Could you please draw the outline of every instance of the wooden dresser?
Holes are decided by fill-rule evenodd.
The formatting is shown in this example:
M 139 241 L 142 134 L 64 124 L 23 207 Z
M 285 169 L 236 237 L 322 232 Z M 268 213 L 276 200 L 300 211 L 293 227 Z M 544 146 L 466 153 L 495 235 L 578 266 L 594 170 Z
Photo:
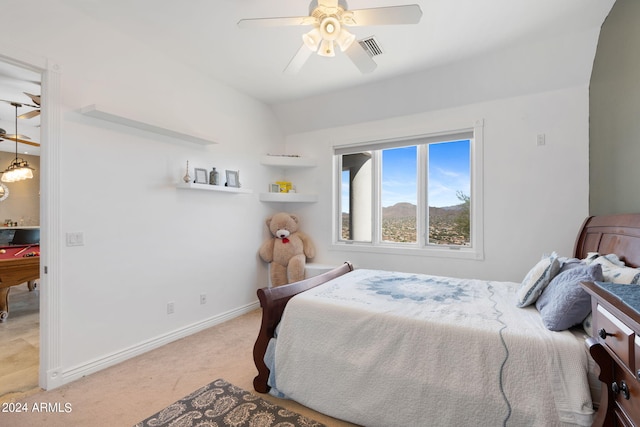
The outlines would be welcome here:
M 583 282 L 582 286 L 591 295 L 593 319 L 593 337 L 586 340 L 590 353 L 601 369 L 599 379 L 603 382 L 602 397 L 594 426 L 640 426 L 640 308 L 638 304 L 640 297 L 640 285 L 630 285 L 598 284 L 591 282 Z M 629 291 L 638 292 L 630 296 Z

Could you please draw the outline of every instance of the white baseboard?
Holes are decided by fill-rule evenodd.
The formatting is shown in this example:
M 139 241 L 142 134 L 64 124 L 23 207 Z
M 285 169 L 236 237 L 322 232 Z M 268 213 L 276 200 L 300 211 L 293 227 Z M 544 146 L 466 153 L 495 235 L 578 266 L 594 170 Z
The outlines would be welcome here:
M 56 369 L 56 381 L 49 381 L 48 385 L 48 389 L 55 388 L 119 363 L 182 338 L 189 336 L 200 331 L 227 321 L 252 311 L 260 307 L 259 302 L 257 301 L 223 313 L 218 315 L 173 331 L 171 332 L 137 344 L 131 347 L 104 356 L 66 370 Z

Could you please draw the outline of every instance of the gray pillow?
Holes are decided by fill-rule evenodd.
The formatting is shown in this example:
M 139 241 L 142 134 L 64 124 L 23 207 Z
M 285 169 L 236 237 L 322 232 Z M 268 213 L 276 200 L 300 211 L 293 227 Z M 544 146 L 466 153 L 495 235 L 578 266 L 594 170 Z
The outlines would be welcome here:
M 544 324 L 549 330 L 556 331 L 566 330 L 580 323 L 587 317 L 591 310 L 591 299 L 589 294 L 581 288 L 580 281 L 602 281 L 602 268 L 598 263 L 589 265 L 582 265 L 565 271 L 555 276 L 536 301 L 536 307 L 540 313 Z

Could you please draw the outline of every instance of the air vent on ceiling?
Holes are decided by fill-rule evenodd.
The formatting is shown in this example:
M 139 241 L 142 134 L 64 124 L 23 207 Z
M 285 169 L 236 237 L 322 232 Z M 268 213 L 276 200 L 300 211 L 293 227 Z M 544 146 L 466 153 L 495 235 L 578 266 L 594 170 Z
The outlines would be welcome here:
M 383 54 L 382 49 L 377 41 L 374 36 L 372 36 L 358 41 L 362 47 L 366 50 L 368 54 L 372 57 Z

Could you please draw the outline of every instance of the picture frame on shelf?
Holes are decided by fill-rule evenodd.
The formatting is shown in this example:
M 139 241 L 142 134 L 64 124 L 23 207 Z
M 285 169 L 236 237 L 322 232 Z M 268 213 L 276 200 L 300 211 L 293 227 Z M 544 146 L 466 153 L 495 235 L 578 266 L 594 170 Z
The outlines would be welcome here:
M 226 171 L 226 186 L 229 187 L 239 188 L 240 186 L 239 175 L 239 171 L 227 170 Z
M 269 186 L 269 192 L 274 193 L 279 193 L 280 191 L 280 187 L 279 185 L 275 183 L 271 183 Z
M 198 184 L 208 184 L 208 173 L 206 169 L 202 168 L 196 168 L 194 169 L 195 175 L 195 180 L 194 182 Z

